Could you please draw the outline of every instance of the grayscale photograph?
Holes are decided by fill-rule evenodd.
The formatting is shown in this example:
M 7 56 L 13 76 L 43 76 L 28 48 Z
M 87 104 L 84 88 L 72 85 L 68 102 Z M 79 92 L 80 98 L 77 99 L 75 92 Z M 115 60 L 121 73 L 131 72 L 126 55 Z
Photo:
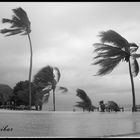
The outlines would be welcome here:
M 140 137 L 140 75 L 139 71 L 140 57 L 140 2 L 0 2 L 0 138 L 131 138 L 136 138 Z

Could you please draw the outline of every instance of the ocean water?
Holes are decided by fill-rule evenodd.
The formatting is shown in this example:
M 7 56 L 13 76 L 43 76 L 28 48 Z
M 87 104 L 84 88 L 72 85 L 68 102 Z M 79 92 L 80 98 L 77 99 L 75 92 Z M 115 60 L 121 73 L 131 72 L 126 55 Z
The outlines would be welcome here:
M 57 138 L 62 137 L 68 138 L 69 137 L 75 138 L 76 137 L 80 138 L 89 137 L 95 138 L 93 137 L 132 137 L 130 136 L 139 137 L 140 135 L 140 112 L 132 112 L 128 111 L 124 112 L 79 112 L 81 111 L 74 112 L 68 111 L 62 112 L 58 111 L 54 112 L 40 111 L 0 111 L 0 137 L 59 137 Z M 6 129 L 12 130 L 10 131 L 6 131 L 1 130 L 5 127 L 7 127 Z

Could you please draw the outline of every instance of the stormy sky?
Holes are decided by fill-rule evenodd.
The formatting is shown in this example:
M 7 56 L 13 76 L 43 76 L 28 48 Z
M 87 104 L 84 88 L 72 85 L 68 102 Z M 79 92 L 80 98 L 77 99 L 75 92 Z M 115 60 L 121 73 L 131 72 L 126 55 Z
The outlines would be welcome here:
M 66 86 L 69 90 L 68 94 L 63 94 L 57 91 L 56 94 L 56 110 L 72 110 L 73 106 L 79 99 L 76 95 L 76 89 L 79 88 L 84 89 L 91 99 L 94 105 L 97 105 L 100 100 L 108 101 L 109 100 L 115 100 L 119 105 L 128 104 L 132 104 L 132 98 L 131 87 L 128 64 L 124 62 L 120 63 L 112 73 L 101 77 L 94 76 L 100 67 L 91 65 L 94 56 L 93 49 L 94 51 L 93 43 L 99 42 L 98 35 L 100 31 L 106 31 L 110 29 L 114 30 L 120 34 L 130 42 L 134 42 L 140 47 L 140 2 L 0 2 L 0 18 L 11 18 L 12 14 L 13 14 L 11 9 L 21 7 L 26 11 L 31 22 L 31 38 L 33 46 L 33 68 L 32 79 L 38 70 L 47 65 L 55 66 L 59 68 L 61 72 L 61 79 L 57 86 Z M 4 35 L 0 34 L 0 43 L 1 41 L 0 50 L 0 83 L 7 84 L 13 88 L 17 82 L 27 80 L 29 71 L 29 57 L 30 55 L 28 38 L 25 36 L 16 35 L 8 37 L 4 37 Z M 140 74 L 134 79 L 136 94 L 136 103 L 140 105 Z M 50 100 L 46 108 L 52 110 L 52 96 L 50 96 Z M 8 27 L 8 23 L 4 25 L 0 22 L 0 29 Z M 140 53 L 139 49 L 137 53 Z M 137 63 L 140 63 L 139 59 Z

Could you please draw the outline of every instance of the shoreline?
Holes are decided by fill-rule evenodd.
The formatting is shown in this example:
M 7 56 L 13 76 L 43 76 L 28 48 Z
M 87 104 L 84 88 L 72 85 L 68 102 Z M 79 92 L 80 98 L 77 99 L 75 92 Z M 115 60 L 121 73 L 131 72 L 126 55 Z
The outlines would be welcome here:
M 122 114 L 129 113 L 140 113 L 140 111 L 134 112 L 133 112 L 129 110 L 123 111 L 124 112 L 121 111 L 117 112 L 111 111 L 113 112 L 107 112 L 93 111 L 94 112 L 90 111 L 92 112 L 84 111 L 85 112 L 81 111 L 63 111 L 59 110 L 61 111 L 57 110 L 59 111 L 45 110 L 12 110 L 4 109 L 0 109 L 0 112 L 9 113 L 81 113 L 85 114 L 89 113 L 90 114 L 91 113 L 92 114 L 96 113 L 95 114 L 101 113 L 99 114 L 107 114 L 122 113 Z

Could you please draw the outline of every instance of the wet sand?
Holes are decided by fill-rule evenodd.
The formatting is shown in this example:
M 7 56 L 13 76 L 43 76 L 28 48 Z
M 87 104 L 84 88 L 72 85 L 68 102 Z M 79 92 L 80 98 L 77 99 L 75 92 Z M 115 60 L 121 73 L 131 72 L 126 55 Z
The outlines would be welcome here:
M 62 137 L 69 138 L 67 137 L 78 138 L 83 138 L 88 137 L 92 138 L 109 137 L 140 137 L 140 112 L 103 112 L 72 112 L 68 111 L 64 112 L 56 111 L 57 112 L 49 111 L 14 111 L 0 110 L 0 137 L 59 137 L 57 138 Z M 5 127 L 7 127 L 6 129 L 10 131 L 6 131 L 1 130 Z

